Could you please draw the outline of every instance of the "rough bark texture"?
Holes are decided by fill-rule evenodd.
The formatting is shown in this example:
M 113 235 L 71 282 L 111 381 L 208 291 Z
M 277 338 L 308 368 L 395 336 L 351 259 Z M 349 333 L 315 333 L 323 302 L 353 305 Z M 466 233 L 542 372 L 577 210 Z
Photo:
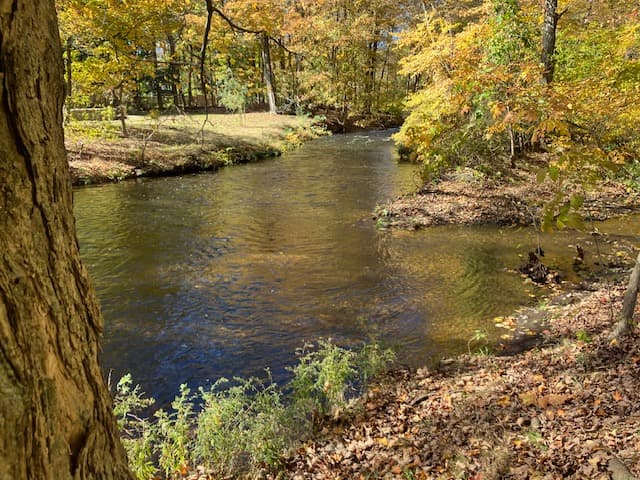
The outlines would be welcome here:
M 542 48 L 541 61 L 543 65 L 543 81 L 546 83 L 551 83 L 554 75 L 555 62 L 554 58 L 556 41 L 556 31 L 558 19 L 557 8 L 557 0 L 544 0 L 544 19 L 542 29 Z
M 53 0 L 0 0 L 0 479 L 130 479 L 124 451 L 119 441 L 111 407 L 111 402 L 98 362 L 98 339 L 102 321 L 92 288 L 80 262 L 72 212 L 72 194 L 63 141 L 62 122 L 62 105 L 64 94 L 62 55 Z
M 272 68 L 270 51 L 269 38 L 264 32 L 261 36 L 261 52 L 263 76 L 263 80 L 265 85 L 267 101 L 270 113 L 277 113 L 277 107 L 276 100 L 274 76 Z
M 624 297 L 622 310 L 619 316 L 619 321 L 611 336 L 615 338 L 627 332 L 632 324 L 633 320 L 633 316 L 637 302 L 637 299 L 640 288 L 640 254 L 639 254 L 631 274 L 628 286 Z

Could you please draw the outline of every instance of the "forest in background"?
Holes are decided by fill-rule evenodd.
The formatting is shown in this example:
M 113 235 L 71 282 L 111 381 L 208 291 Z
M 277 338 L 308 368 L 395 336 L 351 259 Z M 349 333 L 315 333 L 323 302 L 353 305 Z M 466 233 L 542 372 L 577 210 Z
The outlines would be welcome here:
M 399 73 L 399 64 L 404 52 L 397 47 L 398 34 L 415 23 L 423 8 L 422 2 L 407 0 L 344 1 L 326 0 L 303 1 L 243 0 L 218 1 L 170 0 L 165 1 L 61 0 L 57 2 L 62 43 L 65 49 L 66 76 L 69 107 L 118 106 L 122 104 L 135 110 L 165 109 L 173 105 L 181 108 L 222 106 L 235 112 L 256 104 L 266 105 L 271 112 L 296 113 L 330 110 L 343 122 L 350 116 L 390 113 L 398 116 L 409 88 L 410 78 Z
M 517 164 L 540 167 L 539 181 L 546 177 L 557 188 L 557 198 L 547 210 L 545 221 L 560 226 L 577 226 L 581 219 L 570 211 L 581 206 L 581 197 L 566 198 L 570 183 L 588 189 L 603 178 L 614 176 L 627 182 L 630 188 L 638 189 L 640 175 L 638 165 L 640 104 L 637 99 L 640 88 L 640 9 L 638 3 L 606 0 L 546 0 L 493 0 L 482 2 L 470 0 L 461 2 L 441 2 L 422 17 L 418 25 L 403 34 L 399 46 L 410 52 L 402 58 L 400 74 L 419 78 L 417 90 L 411 93 L 406 104 L 409 115 L 397 139 L 409 149 L 411 156 L 424 164 L 425 178 L 430 179 L 449 169 L 462 166 L 478 167 L 490 172 L 507 172 Z
M 58 0 L 57 5 L 65 57 L 68 107 L 124 106 L 138 111 L 216 107 L 240 112 L 249 106 L 264 105 L 272 112 L 332 115 L 338 124 L 376 124 L 370 119 L 385 116 L 406 120 L 396 139 L 412 160 L 423 163 L 426 180 L 454 167 L 472 166 L 494 172 L 519 163 L 538 163 L 542 152 L 547 178 L 559 184 L 576 180 L 588 186 L 607 174 L 622 175 L 634 189 L 640 182 L 639 151 L 640 27 L 638 2 L 608 0 L 467 0 L 461 1 L 363 0 L 206 0 L 126 1 L 114 0 Z

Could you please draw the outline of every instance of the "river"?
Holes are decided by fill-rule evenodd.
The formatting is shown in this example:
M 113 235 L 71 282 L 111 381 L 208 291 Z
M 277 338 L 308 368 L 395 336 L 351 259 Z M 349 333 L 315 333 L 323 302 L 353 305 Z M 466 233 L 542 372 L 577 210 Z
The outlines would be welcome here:
M 487 227 L 439 227 L 417 232 L 379 231 L 370 215 L 377 204 L 415 189 L 414 166 L 398 163 L 388 132 L 322 138 L 279 158 L 209 173 L 76 189 L 75 208 L 81 252 L 95 284 L 105 319 L 102 365 L 116 379 L 129 371 L 146 392 L 165 403 L 175 396 L 181 383 L 206 386 L 221 377 L 262 375 L 268 367 L 276 380 L 283 380 L 294 361 L 296 349 L 319 338 L 330 338 L 342 345 L 351 346 L 375 338 L 397 349 L 400 362 L 416 366 L 463 351 L 477 328 L 496 338 L 502 332 L 494 326 L 493 317 L 510 313 L 517 306 L 533 302 L 546 291 L 526 284 L 513 270 L 537 241 L 532 229 Z M 569 270 L 574 238 L 563 234 L 543 239 L 549 261 Z

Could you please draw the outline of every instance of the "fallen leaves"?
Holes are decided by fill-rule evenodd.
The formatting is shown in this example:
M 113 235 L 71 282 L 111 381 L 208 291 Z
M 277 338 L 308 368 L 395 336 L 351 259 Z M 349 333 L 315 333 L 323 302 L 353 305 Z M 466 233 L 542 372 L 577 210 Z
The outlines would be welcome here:
M 610 479 L 610 460 L 615 457 L 637 476 L 640 472 L 640 337 L 626 337 L 613 346 L 608 342 L 609 306 L 600 304 L 602 294 L 595 293 L 576 304 L 562 307 L 548 334 L 571 339 L 539 350 L 527 351 L 512 357 L 462 357 L 444 362 L 439 370 L 396 371 L 365 398 L 360 408 L 350 413 L 342 433 L 337 434 L 328 429 L 323 437 L 312 440 L 306 450 L 295 453 L 287 460 L 291 478 L 310 479 L 342 478 L 439 479 L 457 478 L 492 479 L 543 479 L 578 478 Z M 575 342 L 577 330 L 589 332 L 592 342 Z M 616 289 L 616 300 L 622 296 L 622 289 Z
M 539 395 L 536 390 L 530 390 L 530 391 L 522 393 L 518 395 L 524 406 L 533 405 L 545 410 L 548 406 L 560 406 L 572 399 L 572 395 L 551 394 L 545 395 Z

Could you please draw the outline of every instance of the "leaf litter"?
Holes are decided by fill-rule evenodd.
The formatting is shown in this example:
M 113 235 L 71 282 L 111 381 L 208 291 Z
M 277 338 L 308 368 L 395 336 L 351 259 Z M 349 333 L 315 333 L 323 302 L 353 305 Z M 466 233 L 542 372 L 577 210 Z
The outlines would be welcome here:
M 319 435 L 310 440 L 286 459 L 286 478 L 301 479 L 514 479 L 622 479 L 640 476 L 640 335 L 636 332 L 613 342 L 608 337 L 615 322 L 610 313 L 619 311 L 625 288 L 618 286 L 590 291 L 573 303 L 554 308 L 551 321 L 543 328 L 541 346 L 509 356 L 480 356 L 466 355 L 442 361 L 436 369 L 397 369 L 383 377 L 353 409 L 340 418 L 329 421 Z M 496 321 L 512 332 L 516 327 L 513 318 L 501 318 Z

